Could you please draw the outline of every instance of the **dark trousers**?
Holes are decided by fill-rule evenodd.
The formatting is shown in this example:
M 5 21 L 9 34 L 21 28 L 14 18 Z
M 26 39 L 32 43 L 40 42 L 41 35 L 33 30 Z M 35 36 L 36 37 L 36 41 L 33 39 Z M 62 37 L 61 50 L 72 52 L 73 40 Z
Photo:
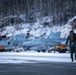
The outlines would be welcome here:
M 75 53 L 71 52 L 70 55 L 70 56 L 73 61 L 73 54 Z
M 74 43 L 73 41 L 73 45 L 71 42 L 70 47 L 70 54 L 72 61 L 74 57 L 73 57 L 75 54 L 75 60 L 76 58 L 76 40 Z M 73 54 L 74 54 L 74 55 L 73 56 Z
M 74 51 L 74 48 L 71 48 L 70 55 L 70 56 L 73 61 L 74 57 L 74 53 L 76 58 L 76 55 Z

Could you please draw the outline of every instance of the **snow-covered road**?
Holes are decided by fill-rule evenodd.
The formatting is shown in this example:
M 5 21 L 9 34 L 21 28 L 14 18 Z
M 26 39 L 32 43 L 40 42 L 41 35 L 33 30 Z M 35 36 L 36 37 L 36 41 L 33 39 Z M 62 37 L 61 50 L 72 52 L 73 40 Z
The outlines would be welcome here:
M 60 53 L 62 54 L 58 53 L 44 53 L 30 52 L 18 52 L 20 53 L 14 52 L 0 52 L 0 63 L 42 63 L 55 62 L 71 62 L 70 58 L 70 54 L 68 53 Z M 74 61 L 75 62 L 76 64 L 76 61 Z

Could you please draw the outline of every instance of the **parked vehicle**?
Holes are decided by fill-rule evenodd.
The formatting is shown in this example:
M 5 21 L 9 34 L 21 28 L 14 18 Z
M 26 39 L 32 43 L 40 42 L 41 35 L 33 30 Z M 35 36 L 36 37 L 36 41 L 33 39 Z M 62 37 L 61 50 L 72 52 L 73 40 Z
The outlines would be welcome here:
M 5 46 L 0 46 L 0 52 L 6 51 L 6 50 Z
M 14 51 L 15 50 L 15 51 L 21 51 L 22 50 L 22 51 L 25 50 L 26 52 L 27 50 L 34 50 L 40 52 L 40 51 L 45 52 L 48 51 L 48 52 L 55 51 L 55 49 L 50 49 L 50 48 L 47 48 L 47 47 L 52 47 L 57 45 L 66 39 L 65 38 L 60 38 L 60 33 L 52 33 L 49 35 L 49 37 L 46 38 L 33 38 L 33 39 L 29 38 L 27 39 L 25 38 L 25 34 L 17 34 L 10 37 L 9 37 L 9 39 L 6 37 L 6 38 L 3 38 L 3 36 L 1 36 L 1 40 L 0 40 L 0 47 L 2 45 L 2 46 L 5 46 L 7 51 Z M 19 48 L 19 47 L 23 47 L 23 49 Z M 56 37 L 56 35 L 59 35 Z M 48 46 L 46 47 L 46 46 Z M 17 47 L 15 48 L 15 47 Z
M 67 49 L 66 45 L 62 44 L 60 44 L 56 46 L 56 50 L 61 53 L 65 53 Z
M 0 40 L 2 38 L 6 38 L 6 34 L 4 35 L 0 35 Z

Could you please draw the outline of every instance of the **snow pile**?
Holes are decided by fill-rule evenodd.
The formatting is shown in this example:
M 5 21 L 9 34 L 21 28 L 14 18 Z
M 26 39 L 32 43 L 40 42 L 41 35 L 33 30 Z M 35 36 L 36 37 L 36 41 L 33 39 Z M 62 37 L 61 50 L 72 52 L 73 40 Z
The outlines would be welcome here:
M 4 34 L 8 33 L 7 37 L 8 36 L 13 36 L 14 34 L 14 36 L 18 34 L 23 34 L 27 35 L 28 32 L 30 35 L 30 37 L 42 37 L 47 38 L 50 34 L 51 32 L 62 32 L 60 29 L 62 28 L 58 26 L 54 27 L 50 28 L 52 27 L 41 27 L 41 25 L 37 24 L 39 25 L 35 24 L 31 26 L 30 25 L 29 23 L 27 27 L 27 24 L 22 24 L 22 28 L 21 26 L 17 31 L 16 28 L 14 26 L 10 26 L 5 28 L 5 30 L 1 33 Z M 57 28 L 58 28 L 58 29 L 57 30 Z M 64 31 L 65 31 L 65 30 L 64 29 Z M 63 33 L 61 33 L 61 34 L 62 34 Z M 63 36 L 64 36 L 64 35 L 63 34 Z
M 70 24 L 71 24 L 75 21 L 73 20 L 76 20 L 76 16 L 75 16 L 67 22 Z
M 28 32 L 30 35 L 30 37 L 40 37 L 47 38 L 50 34 L 52 32 L 61 32 L 61 33 L 60 37 L 64 38 L 68 36 L 69 32 L 72 28 L 71 24 L 70 26 L 71 21 L 72 23 L 75 18 L 76 20 L 76 16 L 69 21 L 68 22 L 68 23 L 62 26 L 55 26 L 51 27 L 45 26 L 47 27 L 42 26 L 40 22 L 36 22 L 31 24 L 29 23 L 21 24 L 17 26 L 16 25 L 14 26 L 9 26 L 5 27 L 5 30 L 1 33 L 4 34 L 8 33 L 8 36 L 11 36 L 19 34 L 25 34 L 25 36 Z M 44 18 L 43 22 L 49 22 L 50 21 L 49 17 L 45 18 Z M 76 30 L 75 31 L 76 33 Z
M 14 26 L 8 26 L 4 28 L 6 29 L 1 33 L 4 34 L 8 33 L 8 36 L 12 36 L 14 34 L 15 28 Z
M 68 24 L 64 25 L 61 29 L 61 33 L 60 37 L 67 37 L 69 34 L 70 30 L 72 30 L 72 26 Z

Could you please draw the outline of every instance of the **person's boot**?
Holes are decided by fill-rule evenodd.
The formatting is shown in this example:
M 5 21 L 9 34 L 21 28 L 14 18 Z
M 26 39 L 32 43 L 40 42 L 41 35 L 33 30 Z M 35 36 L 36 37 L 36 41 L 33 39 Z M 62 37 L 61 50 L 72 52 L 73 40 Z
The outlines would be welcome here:
M 76 59 L 76 52 L 75 54 L 75 61 Z
M 76 56 L 75 59 L 76 61 Z
M 74 61 L 72 58 L 72 63 Z

